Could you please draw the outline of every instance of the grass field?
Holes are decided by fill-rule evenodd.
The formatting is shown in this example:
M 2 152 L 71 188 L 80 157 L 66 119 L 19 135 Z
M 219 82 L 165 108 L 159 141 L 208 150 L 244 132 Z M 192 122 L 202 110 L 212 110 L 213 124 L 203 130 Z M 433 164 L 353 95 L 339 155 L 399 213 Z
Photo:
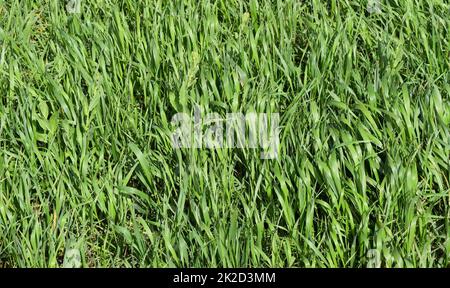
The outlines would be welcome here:
M 71 11 L 64 0 L 0 0 L 0 267 L 406 267 L 450 267 L 450 3 L 446 0 L 384 0 L 376 11 L 367 8 L 367 1 L 345 0 L 247 0 L 141 0 L 82 0 L 79 11 Z M 171 143 L 172 116 L 179 112 L 193 113 L 194 107 L 224 115 L 234 112 L 280 113 L 279 153 L 276 159 L 261 159 L 259 149 L 175 149 Z

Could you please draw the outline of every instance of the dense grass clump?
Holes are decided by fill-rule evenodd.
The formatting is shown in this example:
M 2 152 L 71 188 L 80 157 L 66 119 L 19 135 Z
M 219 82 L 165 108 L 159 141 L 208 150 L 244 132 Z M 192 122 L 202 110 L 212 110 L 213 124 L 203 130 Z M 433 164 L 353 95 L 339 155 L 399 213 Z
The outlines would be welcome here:
M 70 265 L 67 254 L 80 255 L 75 266 L 176 267 L 414 267 L 421 266 L 446 267 L 450 266 L 450 3 L 445 0 L 382 0 L 379 13 L 368 13 L 367 1 L 345 0 L 246 0 L 140 0 L 82 0 L 79 13 L 69 13 L 63 0 L 0 0 L 0 267 L 55 267 Z M 171 144 L 172 116 L 178 112 L 192 112 L 195 106 L 222 115 L 233 112 L 280 113 L 280 150 L 278 159 L 263 160 L 257 149 L 174 149 Z

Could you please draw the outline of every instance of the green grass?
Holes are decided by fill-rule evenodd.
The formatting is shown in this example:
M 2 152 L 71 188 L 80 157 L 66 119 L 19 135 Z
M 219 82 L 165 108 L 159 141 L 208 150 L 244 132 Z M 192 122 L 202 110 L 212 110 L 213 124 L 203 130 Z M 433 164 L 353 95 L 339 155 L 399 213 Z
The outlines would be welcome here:
M 450 263 L 450 3 L 446 0 L 383 0 L 380 14 L 368 14 L 365 1 L 347 0 L 314 1 L 274 0 L 172 0 L 82 0 L 80 14 L 68 14 L 63 0 L 0 0 L 0 267 L 62 267 L 65 255 L 79 251 L 82 267 L 332 267 L 448 267 Z M 220 115 L 236 111 L 279 112 L 281 117 L 280 152 L 277 160 L 261 160 L 257 149 L 172 149 L 170 119 L 176 112 L 191 111 L 196 104 Z

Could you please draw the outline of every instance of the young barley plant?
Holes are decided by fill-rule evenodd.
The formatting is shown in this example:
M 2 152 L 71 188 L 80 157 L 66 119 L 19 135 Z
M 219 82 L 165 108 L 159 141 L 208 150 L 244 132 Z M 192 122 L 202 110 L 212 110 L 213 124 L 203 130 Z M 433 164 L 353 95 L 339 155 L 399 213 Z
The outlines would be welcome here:
M 0 0 L 0 267 L 448 267 L 450 263 L 450 65 L 449 2 L 444 0 L 363 1 L 232 0 L 228 1 L 194 0 L 92 0 L 74 1 Z M 182 112 L 194 117 L 197 108 L 225 119 L 227 113 L 279 113 L 279 147 L 277 157 L 261 159 L 261 149 L 247 145 L 231 148 L 176 148 L 172 146 L 173 116 Z

